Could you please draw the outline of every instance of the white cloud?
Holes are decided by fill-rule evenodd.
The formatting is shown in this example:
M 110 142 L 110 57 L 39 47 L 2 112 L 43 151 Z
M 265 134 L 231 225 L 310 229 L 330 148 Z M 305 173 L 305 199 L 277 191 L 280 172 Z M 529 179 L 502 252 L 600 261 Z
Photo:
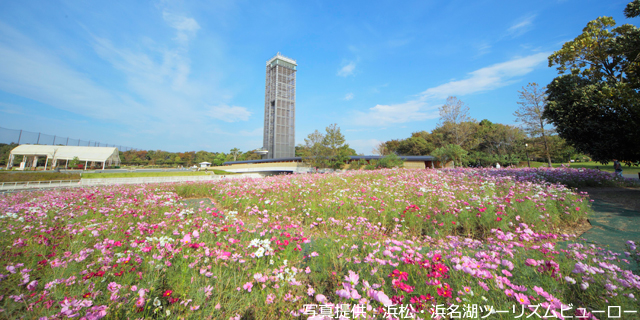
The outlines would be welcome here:
M 469 73 L 469 78 L 462 80 L 453 80 L 449 82 L 426 90 L 421 93 L 418 99 L 412 100 L 402 103 L 387 105 L 377 105 L 366 112 L 356 111 L 354 116 L 355 124 L 363 126 L 379 126 L 391 124 L 397 124 L 439 118 L 439 113 L 437 109 L 448 96 L 459 96 L 492 90 L 508 85 L 517 81 L 515 78 L 528 74 L 537 66 L 546 60 L 549 53 L 539 53 L 525 57 L 513 59 L 509 61 L 492 65 Z
M 378 126 L 416 121 L 420 121 L 437 118 L 439 116 L 437 111 L 433 111 L 434 108 L 429 106 L 425 101 L 419 100 L 414 100 L 403 103 L 388 105 L 377 105 L 369 110 L 368 112 L 356 112 L 354 119 L 355 124 L 366 126 Z
M 344 100 L 348 101 L 353 99 L 354 98 L 354 94 L 353 93 L 349 93 L 345 95 Z
M 536 15 L 530 15 L 521 18 L 517 21 L 510 27 L 509 27 L 506 34 L 512 37 L 517 37 L 527 32 L 533 28 L 533 20 L 535 19 Z
M 19 105 L 8 103 L 0 102 L 0 112 L 9 114 L 26 115 L 23 111 L 23 107 Z
M 209 109 L 208 115 L 212 118 L 221 120 L 227 122 L 247 121 L 252 113 L 243 107 L 222 105 L 220 106 L 214 106 Z
M 163 14 L 163 19 L 167 22 L 169 26 L 177 30 L 177 35 L 175 40 L 181 44 L 186 45 L 190 38 L 195 37 L 196 32 L 201 28 L 195 19 L 171 13 L 164 9 Z
M 208 78 L 195 81 L 189 78 L 190 65 L 186 40 L 192 39 L 199 28 L 196 21 L 190 18 L 172 15 L 164 12 L 163 17 L 168 25 L 176 30 L 178 37 L 174 39 L 173 45 L 154 45 L 154 40 L 142 41 L 147 46 L 126 47 L 119 46 L 104 38 L 88 33 L 89 42 L 99 57 L 112 65 L 117 78 L 101 77 L 99 73 L 90 73 L 65 62 L 65 58 L 58 55 L 56 50 L 52 50 L 0 22 L 0 90 L 34 100 L 58 109 L 114 124 L 125 124 L 129 132 L 118 132 L 122 135 L 164 137 L 168 149 L 170 141 L 179 141 L 196 136 L 205 128 L 217 128 L 215 119 L 227 122 L 246 121 L 252 114 L 244 107 L 226 105 L 231 96 Z M 12 111 L 4 106 L 0 111 L 7 113 Z
M 354 75 L 354 71 L 356 67 L 356 63 L 353 61 L 351 61 L 340 69 L 337 74 L 338 76 L 345 77 L 349 76 Z
M 477 50 L 478 51 L 476 56 L 481 56 L 487 54 L 491 52 L 492 45 L 486 42 L 483 42 L 476 46 Z
M 449 96 L 462 95 L 491 90 L 508 85 L 513 82 L 515 77 L 522 76 L 531 72 L 536 67 L 543 62 L 547 60 L 549 53 L 539 53 L 530 56 L 514 59 L 506 62 L 495 64 L 491 66 L 479 69 L 470 73 L 467 79 L 449 82 L 427 90 L 421 93 L 426 98 L 444 99 Z
M 119 118 L 118 114 L 124 113 L 132 109 L 144 108 L 135 102 L 128 95 L 103 88 L 93 81 L 88 75 L 71 69 L 47 50 L 39 47 L 29 39 L 6 25 L 0 23 L 0 38 L 6 39 L 0 43 L 0 90 L 21 96 L 53 106 L 60 109 L 101 119 L 110 119 Z

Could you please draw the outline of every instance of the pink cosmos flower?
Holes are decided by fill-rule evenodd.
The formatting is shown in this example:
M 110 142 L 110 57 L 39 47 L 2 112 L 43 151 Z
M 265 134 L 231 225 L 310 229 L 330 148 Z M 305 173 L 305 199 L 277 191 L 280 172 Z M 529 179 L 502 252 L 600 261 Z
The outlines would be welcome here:
M 528 297 L 524 294 L 520 293 L 515 293 L 514 295 L 516 299 L 521 305 L 525 305 L 526 306 L 530 305 L 530 301 Z
M 276 296 L 273 294 L 268 294 L 265 302 L 267 304 L 272 304 L 274 301 Z
M 31 281 L 29 284 L 28 284 L 26 288 L 30 291 L 34 291 L 36 288 L 38 284 L 38 281 L 36 280 Z
M 345 289 L 339 289 L 341 290 L 337 290 L 336 293 L 338 296 L 344 299 L 349 299 L 351 296 L 349 291 Z
M 140 308 L 144 307 L 145 303 L 145 299 L 143 297 L 139 297 L 136 301 L 135 306 L 136 304 L 136 307 Z
M 190 234 L 186 234 L 183 238 L 182 240 L 181 238 L 181 243 L 185 244 L 185 245 L 190 243 L 192 239 L 191 240 L 191 236 Z
M 389 297 L 382 291 L 377 291 L 372 289 L 368 291 L 368 295 L 374 300 L 379 302 L 386 306 L 392 305 L 393 303 Z
M 243 285 L 243 288 L 249 292 L 251 292 L 251 290 L 253 286 L 252 282 L 247 282 L 247 283 Z
M 506 296 L 509 297 L 513 297 L 513 290 L 509 289 L 505 289 L 507 290 L 504 290 L 504 294 L 508 295 Z
M 345 276 L 345 280 L 355 286 L 356 285 L 358 284 L 359 279 L 359 275 L 356 273 L 350 270 L 348 272 L 348 276 Z
M 110 282 L 107 287 L 108 290 L 113 293 L 116 292 L 118 292 L 121 286 L 115 282 Z
M 327 301 L 327 298 L 323 295 L 322 294 L 318 294 L 317 296 L 316 294 L 316 301 L 319 303 L 323 303 Z

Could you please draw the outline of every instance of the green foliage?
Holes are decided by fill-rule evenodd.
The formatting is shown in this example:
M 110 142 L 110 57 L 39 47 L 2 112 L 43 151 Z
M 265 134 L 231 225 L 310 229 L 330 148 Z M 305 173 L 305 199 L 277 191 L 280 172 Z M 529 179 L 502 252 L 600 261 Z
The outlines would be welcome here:
M 72 168 L 78 167 L 77 166 L 80 162 L 79 158 L 78 157 L 74 157 L 69 163 L 69 167 Z
M 640 160 L 640 148 L 636 145 L 640 139 L 640 94 L 626 83 L 607 83 L 596 81 L 572 74 L 558 77 L 549 86 L 549 103 L 545 110 L 545 116 L 552 120 L 556 125 L 559 135 L 574 145 L 578 152 L 589 154 L 595 160 L 604 163 L 615 157 L 627 162 L 635 162 Z
M 303 156 L 303 161 L 309 165 L 309 166 L 318 168 L 323 167 L 326 162 L 326 153 L 325 147 L 322 143 L 324 139 L 324 135 L 317 130 L 310 134 L 305 139 L 305 143 L 304 148 L 302 152 Z
M 370 160 L 370 162 L 369 163 L 365 165 L 364 170 L 374 170 L 378 168 L 377 165 L 377 161 L 375 160 Z
M 404 160 L 399 157 L 395 154 L 389 154 L 380 159 L 377 163 L 377 168 L 389 168 L 402 167 L 404 164 Z
M 233 157 L 233 161 L 237 161 L 237 158 L 241 153 L 240 149 L 236 148 L 232 148 L 234 149 L 231 149 L 229 154 Z
M 19 145 L 15 143 L 7 144 L 0 143 L 0 165 L 2 166 L 6 166 L 11 150 L 18 146 Z
M 640 0 L 634 0 L 627 4 L 626 9 L 625 7 L 624 13 L 627 18 L 631 18 L 638 17 L 640 14 Z
M 362 159 L 357 160 L 359 161 L 355 161 L 351 162 L 348 169 L 351 170 L 358 170 L 364 166 L 368 165 L 367 164 L 366 160 Z
M 433 145 L 428 142 L 422 137 L 412 137 L 401 141 L 397 148 L 396 152 L 402 155 L 413 155 L 417 156 L 424 155 L 428 155 L 434 149 Z
M 302 155 L 303 161 L 312 167 L 321 168 L 325 167 L 335 169 L 341 169 L 348 160 L 350 156 L 356 155 L 356 152 L 345 143 L 345 139 L 336 123 L 326 127 L 326 134 L 323 134 L 316 130 L 305 139 L 305 144 L 297 147 L 296 153 Z
M 450 161 L 454 161 L 454 167 L 456 162 L 461 163 L 463 159 L 468 153 L 468 152 L 458 145 L 453 144 L 449 144 L 445 146 L 438 148 L 433 151 L 432 155 L 439 161 L 440 161 L 442 166 L 446 165 Z
M 212 162 L 214 166 L 221 166 L 225 161 L 226 163 L 226 156 L 224 153 L 220 153 L 216 155 Z
M 549 102 L 543 115 L 556 125 L 559 135 L 576 147 L 577 151 L 591 155 L 593 159 L 605 163 L 615 157 L 628 163 L 640 161 L 640 151 L 637 147 L 637 141 L 640 141 L 640 76 L 640 28 L 627 24 L 617 27 L 614 19 L 610 17 L 600 17 L 588 23 L 579 36 L 563 45 L 562 49 L 549 56 L 549 66 L 556 65 L 561 76 L 555 78 L 548 87 Z M 638 16 L 639 1 L 630 2 L 625 11 L 628 18 Z M 571 73 L 563 75 L 567 70 Z

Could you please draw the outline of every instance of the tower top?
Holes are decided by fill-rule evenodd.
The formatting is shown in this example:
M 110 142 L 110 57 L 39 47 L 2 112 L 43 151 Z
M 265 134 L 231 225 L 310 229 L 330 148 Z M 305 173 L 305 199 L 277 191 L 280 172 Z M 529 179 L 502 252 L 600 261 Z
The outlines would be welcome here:
M 268 60 L 266 63 L 267 67 L 272 62 L 277 59 L 277 60 L 281 60 L 292 64 L 296 66 L 297 66 L 297 64 L 296 60 L 285 56 L 278 52 L 275 56 Z

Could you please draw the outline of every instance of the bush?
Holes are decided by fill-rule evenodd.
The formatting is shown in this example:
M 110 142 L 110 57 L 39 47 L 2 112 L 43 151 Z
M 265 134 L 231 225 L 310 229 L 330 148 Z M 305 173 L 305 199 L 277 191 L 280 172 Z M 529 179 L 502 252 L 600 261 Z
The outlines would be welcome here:
M 380 168 L 387 168 L 402 167 L 404 164 L 404 160 L 397 156 L 396 154 L 392 153 L 392 154 L 384 156 L 383 158 L 378 161 L 377 167 Z

